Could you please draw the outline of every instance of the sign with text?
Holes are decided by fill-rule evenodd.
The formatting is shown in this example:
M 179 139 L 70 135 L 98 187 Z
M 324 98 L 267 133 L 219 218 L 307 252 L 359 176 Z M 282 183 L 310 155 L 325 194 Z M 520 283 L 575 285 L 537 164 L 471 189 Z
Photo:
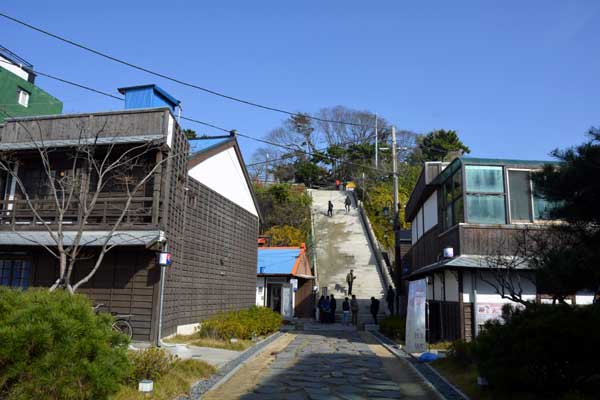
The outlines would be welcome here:
M 477 320 L 478 324 L 482 324 L 489 320 L 496 319 L 501 321 L 503 303 L 477 303 Z
M 410 353 L 419 353 L 427 351 L 426 336 L 426 300 L 427 284 L 426 279 L 423 279 L 409 282 L 408 304 L 406 326 L 406 343 L 405 350 Z

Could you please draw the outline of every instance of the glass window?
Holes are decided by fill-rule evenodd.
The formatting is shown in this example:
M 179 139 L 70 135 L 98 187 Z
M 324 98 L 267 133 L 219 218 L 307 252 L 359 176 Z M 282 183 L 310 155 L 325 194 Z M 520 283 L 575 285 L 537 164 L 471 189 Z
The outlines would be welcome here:
M 491 224 L 502 224 L 506 223 L 505 216 L 505 204 L 503 195 L 489 195 L 469 194 L 467 197 L 467 216 L 468 222 L 474 223 Z
M 530 179 L 530 175 L 528 171 L 514 171 L 508 170 L 508 178 L 510 198 L 510 213 L 512 221 L 531 221 L 531 200 Z
M 28 92 L 22 89 L 19 89 L 17 95 L 19 104 L 25 107 L 28 107 L 29 100 L 29 96 L 30 96 Z
M 466 178 L 466 187 L 468 192 L 489 193 L 500 193 L 504 192 L 503 175 L 502 167 L 492 166 L 484 166 L 468 165 L 465 166 Z
M 464 205 L 463 198 L 461 197 L 454 202 L 453 207 L 453 214 L 455 223 L 465 222 L 464 221 Z
M 30 264 L 28 260 L 18 259 L 5 259 L 0 261 L 0 285 L 15 287 L 27 288 L 29 285 L 29 272 Z

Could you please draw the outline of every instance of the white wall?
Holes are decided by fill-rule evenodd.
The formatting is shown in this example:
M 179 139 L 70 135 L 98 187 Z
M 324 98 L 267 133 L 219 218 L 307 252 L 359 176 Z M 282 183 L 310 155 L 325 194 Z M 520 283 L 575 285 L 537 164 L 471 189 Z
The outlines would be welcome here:
M 438 223 L 437 195 L 437 191 L 434 191 L 432 195 L 428 198 L 424 204 L 424 224 L 423 231 L 424 233 L 433 227 Z
M 423 229 L 423 210 L 424 209 L 420 208 L 416 218 L 418 222 L 417 225 L 417 234 L 418 238 L 421 238 L 424 232 Z
M 443 300 L 443 294 L 444 296 L 443 287 L 443 273 L 434 273 L 433 275 L 434 283 L 433 288 L 434 286 L 434 300 L 440 301 Z
M 417 229 L 418 219 L 415 217 L 416 218 L 411 221 L 411 242 L 413 246 L 417 241 L 418 240 Z
M 459 302 L 458 289 L 458 272 L 456 271 L 444 270 L 445 278 L 445 300 L 450 301 Z
M 265 278 L 263 277 L 257 277 L 256 290 L 256 305 L 259 306 L 264 306 L 266 301 L 266 295 Z
M 3 57 L 0 56 L 0 67 L 1 67 L 20 77 L 25 80 L 28 80 L 29 76 L 29 74 L 18 66 L 13 64 L 12 63 L 12 62 Z M 9 62 L 10 64 L 6 63 Z M 16 97 L 16 92 L 15 95 Z
M 188 174 L 192 177 L 211 189 L 227 198 L 257 217 L 258 213 L 255 205 L 241 166 L 241 162 L 237 156 L 234 148 L 230 148 L 207 159 L 189 170 Z

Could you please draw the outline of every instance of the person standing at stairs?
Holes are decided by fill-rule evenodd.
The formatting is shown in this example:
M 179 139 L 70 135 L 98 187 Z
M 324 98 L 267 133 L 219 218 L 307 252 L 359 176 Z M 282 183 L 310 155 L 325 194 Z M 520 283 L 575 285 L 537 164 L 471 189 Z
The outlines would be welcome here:
M 379 312 L 379 300 L 375 299 L 375 297 L 371 297 L 371 300 L 370 311 L 373 317 L 374 323 L 376 325 L 378 324 L 377 317 L 377 316 Z
M 345 202 L 344 202 L 346 213 L 350 212 L 350 208 L 352 203 L 349 196 L 346 196 Z
M 352 298 L 350 302 L 350 307 L 352 315 L 352 323 L 356 328 L 358 325 L 358 315 L 359 307 L 358 302 L 355 295 L 352 295 Z
M 344 326 L 347 326 L 348 324 L 349 317 L 350 311 L 350 305 L 348 297 L 345 297 L 345 299 L 343 303 L 342 304 L 343 317 L 342 321 Z
M 330 201 L 329 199 L 328 204 L 327 216 L 332 217 L 333 211 L 333 204 L 331 200 Z
M 325 296 L 323 304 L 323 311 L 322 309 L 323 317 L 322 322 L 324 323 L 328 323 L 330 318 L 330 303 L 329 296 Z
M 337 303 L 332 293 L 330 296 L 330 318 L 329 322 L 331 323 L 335 323 L 335 315 L 337 304 Z
M 346 277 L 346 281 L 348 285 L 348 295 L 352 295 L 352 291 L 353 283 L 356 278 L 356 277 L 353 273 L 353 269 L 351 269 L 349 273 L 348 273 Z
M 391 315 L 395 314 L 394 313 L 395 292 L 391 284 L 389 287 L 387 291 L 386 300 L 390 314 Z

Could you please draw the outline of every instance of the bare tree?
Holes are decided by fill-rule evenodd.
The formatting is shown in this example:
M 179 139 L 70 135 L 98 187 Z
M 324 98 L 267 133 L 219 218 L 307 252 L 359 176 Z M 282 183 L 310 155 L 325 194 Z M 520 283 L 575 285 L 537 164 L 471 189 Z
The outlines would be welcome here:
M 73 293 L 92 278 L 100 267 L 107 253 L 117 246 L 116 237 L 124 220 L 138 211 L 132 207 L 145 186 L 166 162 L 177 154 L 163 155 L 163 140 L 123 145 L 101 141 L 104 127 L 91 132 L 80 124 L 76 145 L 60 149 L 45 141 L 45 135 L 38 122 L 38 135 L 31 131 L 27 125 L 18 122 L 35 147 L 33 160 L 41 164 L 41 184 L 36 187 L 28 184 L 26 176 L 20 168 L 23 164 L 21 156 L 16 152 L 0 152 L 0 168 L 12 181 L 20 200 L 10 200 L 4 215 L 10 214 L 12 219 L 12 231 L 24 239 L 42 247 L 58 261 L 59 276 L 50 289 L 63 288 Z M 118 188 L 120 197 L 112 220 L 104 225 L 109 227 L 103 236 L 86 239 L 85 229 L 98 215 L 98 209 L 102 194 Z M 42 228 L 49 237 L 51 244 L 16 228 L 15 219 L 21 205 L 32 216 L 31 225 Z M 73 274 L 77 266 L 84 260 L 91 261 L 91 270 L 78 281 L 73 282 Z M 89 246 L 94 246 L 94 251 L 89 252 Z M 56 168 L 59 163 L 63 168 Z

